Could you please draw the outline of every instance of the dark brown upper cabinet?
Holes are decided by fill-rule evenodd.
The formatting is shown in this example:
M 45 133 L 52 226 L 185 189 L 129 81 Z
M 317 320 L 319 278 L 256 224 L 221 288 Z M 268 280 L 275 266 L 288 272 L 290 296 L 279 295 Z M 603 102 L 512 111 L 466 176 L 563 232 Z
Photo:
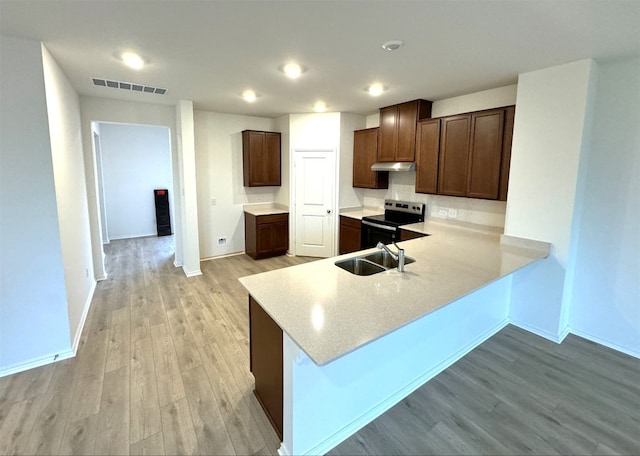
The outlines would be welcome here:
M 454 196 L 466 196 L 471 118 L 470 114 L 459 115 L 443 118 L 441 126 L 441 139 L 439 163 L 438 186 L 438 194 Z
M 378 127 L 354 131 L 353 171 L 353 187 L 377 189 L 384 189 L 388 188 L 388 172 L 376 172 L 371 170 L 371 166 L 376 162 L 377 151 L 378 147 Z
M 429 119 L 420 121 L 417 123 L 416 142 L 416 193 L 437 193 L 438 170 L 440 143 L 440 119 Z
M 242 131 L 243 149 L 243 178 L 245 187 L 272 186 L 281 186 L 281 134 L 277 132 L 272 132 L 249 130 Z
M 379 109 L 380 111 L 379 144 L 377 158 L 377 162 L 396 162 L 400 161 L 411 162 L 415 160 L 416 125 L 418 121 L 430 117 L 431 113 L 431 102 L 426 100 L 415 100 Z
M 437 194 L 497 200 L 506 200 L 515 107 L 492 109 L 441 118 L 437 187 Z M 416 192 L 431 193 L 432 185 L 418 185 L 418 177 L 416 183 Z M 429 172 L 418 167 L 417 176 Z

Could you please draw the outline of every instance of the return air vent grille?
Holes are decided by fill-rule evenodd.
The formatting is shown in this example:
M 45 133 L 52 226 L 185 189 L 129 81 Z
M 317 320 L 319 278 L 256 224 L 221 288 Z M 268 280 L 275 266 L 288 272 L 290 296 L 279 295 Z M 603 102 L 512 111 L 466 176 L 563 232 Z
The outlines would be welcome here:
M 92 78 L 92 83 L 96 86 L 115 88 L 137 92 L 152 93 L 156 94 L 163 95 L 167 93 L 168 89 L 149 86 L 128 82 L 108 80 L 99 78 Z

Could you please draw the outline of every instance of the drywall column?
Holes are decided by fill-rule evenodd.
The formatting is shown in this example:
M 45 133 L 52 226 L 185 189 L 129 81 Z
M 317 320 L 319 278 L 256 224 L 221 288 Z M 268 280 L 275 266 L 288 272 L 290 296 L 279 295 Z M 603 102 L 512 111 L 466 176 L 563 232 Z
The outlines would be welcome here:
M 201 275 L 200 263 L 198 223 L 197 200 L 195 147 L 193 105 L 192 101 L 180 100 L 176 106 L 176 115 L 178 158 L 180 170 L 180 181 L 179 186 L 183 202 L 181 214 L 183 252 L 182 265 L 184 272 L 188 277 Z
M 59 359 L 72 355 L 62 254 L 45 91 L 41 43 L 3 36 L 0 42 L 0 64 L 2 71 L 0 88 L 0 237 L 0 376 L 52 362 L 57 354 Z
M 580 224 L 575 229 L 575 257 L 571 287 L 571 301 L 568 318 L 571 332 L 618 350 L 640 357 L 640 286 L 640 238 L 637 233 L 640 222 L 640 206 L 638 200 L 640 186 L 640 58 L 634 58 L 600 65 L 599 69 L 588 164 L 581 171 L 585 182 L 581 196 Z
M 568 265 L 580 162 L 583 154 L 586 121 L 592 89 L 593 60 L 585 60 L 520 75 L 519 79 L 505 227 L 505 234 L 551 242 L 552 250 L 549 259 L 536 263 L 514 274 L 510 315 L 512 323 L 553 340 L 560 341 L 569 329 L 562 323 L 565 277 Z

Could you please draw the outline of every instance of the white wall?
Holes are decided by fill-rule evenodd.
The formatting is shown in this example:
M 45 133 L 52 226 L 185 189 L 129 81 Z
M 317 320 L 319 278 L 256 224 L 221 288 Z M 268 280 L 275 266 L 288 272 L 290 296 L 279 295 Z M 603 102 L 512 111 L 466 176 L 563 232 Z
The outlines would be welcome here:
M 55 188 L 65 281 L 69 321 L 74 352 L 78 346 L 83 325 L 90 306 L 95 284 L 91 244 L 91 238 L 83 157 L 79 97 L 48 51 L 42 45 L 42 50 L 46 97 Z
M 364 116 L 345 113 L 340 113 L 340 144 L 338 184 L 339 194 L 339 208 L 356 207 L 361 205 L 356 191 L 353 187 L 353 157 L 354 131 L 365 128 L 366 119 Z
M 177 158 L 179 170 L 179 193 L 182 197 L 182 203 L 176 212 L 180 221 L 178 225 L 183 231 L 176 231 L 176 239 L 181 238 L 183 248 L 182 267 L 187 277 L 201 275 L 199 242 L 197 200 L 195 144 L 195 133 L 193 103 L 187 100 L 180 100 L 175 108 L 177 136 L 176 140 L 177 148 Z
M 600 65 L 588 163 L 584 172 L 585 183 L 580 206 L 581 221 L 574 234 L 576 247 L 569 321 L 570 331 L 617 349 L 640 357 L 640 238 L 638 231 L 640 224 L 640 204 L 638 198 L 640 194 L 640 59 L 637 58 Z
M 276 119 L 275 130 L 281 132 L 281 185 L 276 195 L 275 203 L 288 207 L 290 204 L 290 121 L 289 114 Z
M 586 134 L 585 127 L 593 91 L 594 62 L 589 59 L 520 75 L 519 79 L 506 218 L 505 234 L 544 241 L 552 243 L 551 255 L 545 262 L 537 263 L 514 274 L 510 317 L 513 323 L 554 340 L 561 340 L 568 329 L 561 324 L 564 284 L 570 245 L 579 168 Z
M 53 167 L 51 137 L 49 131 L 41 43 L 3 36 L 0 42 L 0 65 L 2 69 L 0 86 L 0 246 L 0 375 L 53 361 L 55 355 L 72 356 L 62 251 Z
M 266 131 L 278 131 L 275 120 L 264 118 L 199 111 L 194 111 L 195 128 L 196 174 L 198 201 L 200 252 L 201 258 L 205 258 L 245 251 L 243 205 L 248 203 L 267 202 L 275 202 L 279 187 L 243 187 L 242 131 L 247 129 Z M 227 245 L 217 245 L 217 238 L 227 237 Z M 211 204 L 212 197 L 216 199 L 216 205 Z
M 115 100 L 103 98 L 81 96 L 80 101 L 82 120 L 84 157 L 87 180 L 87 188 L 95 275 L 97 279 L 103 279 L 107 276 L 104 268 L 102 238 L 99 211 L 97 177 L 97 166 L 94 155 L 93 147 L 92 122 L 106 122 L 164 126 L 169 128 L 171 141 L 173 177 L 174 186 L 178 187 L 180 180 L 180 169 L 178 165 L 176 137 L 176 123 L 175 108 L 171 106 Z M 183 252 L 182 237 L 175 235 L 175 266 L 182 266 Z M 177 192 L 173 192 L 174 214 L 181 213 L 182 195 Z M 174 225 L 174 234 L 182 233 L 181 219 L 175 216 Z
M 497 201 L 415 193 L 415 172 L 391 172 L 389 178 L 389 190 L 355 189 L 361 205 L 383 210 L 384 199 L 396 199 L 420 202 L 427 204 L 428 217 L 448 218 L 440 215 L 440 210 L 446 210 L 453 209 L 457 210 L 457 220 L 472 223 L 496 227 L 504 227 L 505 220 L 506 202 Z M 516 104 L 517 84 L 497 88 L 451 98 L 435 101 L 432 106 L 432 117 L 440 117 Z M 366 117 L 366 128 L 378 127 L 379 123 L 379 114 L 375 113 Z
M 157 229 L 155 217 L 154 189 L 169 189 L 171 197 L 173 193 L 169 129 L 165 127 L 107 123 L 100 123 L 100 140 L 108 240 L 157 235 Z

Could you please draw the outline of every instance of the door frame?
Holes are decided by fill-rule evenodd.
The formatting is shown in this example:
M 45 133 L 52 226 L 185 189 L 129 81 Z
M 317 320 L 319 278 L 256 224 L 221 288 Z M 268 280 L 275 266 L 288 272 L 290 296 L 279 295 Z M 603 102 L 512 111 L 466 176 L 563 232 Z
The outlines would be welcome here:
M 292 256 L 296 256 L 296 224 L 297 214 L 296 201 L 297 175 L 295 169 L 296 158 L 298 153 L 331 153 L 334 157 L 334 164 L 332 184 L 333 188 L 333 215 L 331 247 L 332 256 L 337 256 L 337 236 L 339 225 L 339 213 L 338 205 L 339 201 L 338 182 L 339 160 L 337 148 L 292 148 L 290 152 L 291 159 L 289 165 L 290 184 L 289 195 L 290 206 L 289 209 L 290 214 L 289 219 L 290 228 L 289 233 L 289 252 Z

